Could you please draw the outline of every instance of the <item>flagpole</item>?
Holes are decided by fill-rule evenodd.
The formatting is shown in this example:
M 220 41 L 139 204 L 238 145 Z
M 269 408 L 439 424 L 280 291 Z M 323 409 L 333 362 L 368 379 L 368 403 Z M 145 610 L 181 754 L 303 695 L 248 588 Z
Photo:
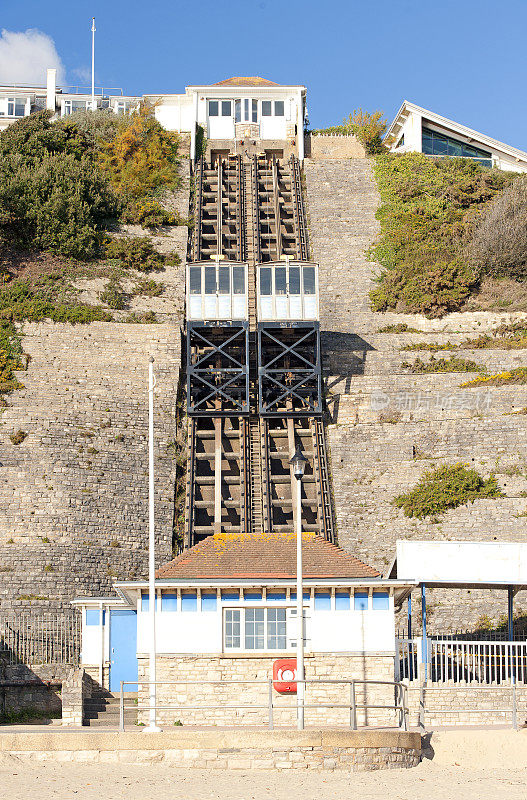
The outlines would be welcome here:
M 91 110 L 95 110 L 95 72 L 94 68 L 95 56 L 95 34 L 96 30 L 95 23 L 95 17 L 92 17 L 92 29 L 91 27 L 92 35 L 92 87 Z

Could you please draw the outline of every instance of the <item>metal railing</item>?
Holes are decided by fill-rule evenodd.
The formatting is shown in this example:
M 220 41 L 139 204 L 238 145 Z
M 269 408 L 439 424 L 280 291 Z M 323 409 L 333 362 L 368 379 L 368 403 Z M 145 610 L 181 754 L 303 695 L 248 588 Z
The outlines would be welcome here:
M 55 663 L 75 666 L 79 665 L 81 644 L 81 615 L 77 612 L 56 612 L 28 613 L 0 612 L 0 658 L 10 664 L 22 663 L 30 665 Z
M 429 682 L 435 684 L 475 683 L 484 685 L 527 684 L 527 642 L 493 641 L 445 639 L 427 638 L 425 647 L 422 639 L 397 639 L 396 676 L 398 680 L 407 679 L 414 682 L 419 679 L 419 665 L 426 664 L 426 677 Z
M 398 729 L 408 730 L 408 690 L 406 684 L 396 681 L 349 679 L 317 679 L 302 680 L 304 687 L 323 684 L 349 686 L 349 703 L 331 702 L 305 702 L 304 696 L 303 709 L 347 709 L 349 713 L 349 728 L 355 731 L 358 727 L 358 710 L 391 710 L 398 718 Z M 155 707 L 156 712 L 163 711 L 200 710 L 206 712 L 215 710 L 226 711 L 237 711 L 245 709 L 253 711 L 267 710 L 267 728 L 274 730 L 274 712 L 283 710 L 296 713 L 297 703 L 289 705 L 277 704 L 273 691 L 274 679 L 234 680 L 209 680 L 203 681 L 182 679 L 174 681 L 155 681 L 155 686 L 234 686 L 260 685 L 267 687 L 267 704 L 244 703 L 228 704 L 224 703 L 215 704 L 173 703 L 164 704 L 156 703 Z M 356 686 L 377 685 L 394 687 L 394 701 L 390 704 L 375 704 L 360 701 L 357 697 Z M 148 703 L 125 704 L 125 686 L 144 687 L 148 690 L 150 683 L 146 681 L 121 681 L 119 703 L 119 731 L 125 731 L 125 711 L 130 710 L 148 712 L 155 708 Z

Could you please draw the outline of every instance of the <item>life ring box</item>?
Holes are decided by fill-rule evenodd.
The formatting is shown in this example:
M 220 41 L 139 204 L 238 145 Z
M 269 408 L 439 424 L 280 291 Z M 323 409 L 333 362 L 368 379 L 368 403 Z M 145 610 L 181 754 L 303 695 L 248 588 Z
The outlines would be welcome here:
M 274 688 L 278 693 L 289 694 L 297 692 L 297 685 L 296 681 L 297 667 L 296 658 L 288 658 L 284 659 L 278 659 L 273 662 L 273 684 Z

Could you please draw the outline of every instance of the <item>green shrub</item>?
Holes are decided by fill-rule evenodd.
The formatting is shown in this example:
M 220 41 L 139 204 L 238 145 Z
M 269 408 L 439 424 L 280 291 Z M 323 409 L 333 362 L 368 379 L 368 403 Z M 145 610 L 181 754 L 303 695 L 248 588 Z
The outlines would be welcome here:
M 116 310 L 121 310 L 127 308 L 127 297 L 118 278 L 114 276 L 108 281 L 104 290 L 98 295 L 101 302 Z
M 68 257 L 91 258 L 99 252 L 105 220 L 117 215 L 119 208 L 117 200 L 106 179 L 94 162 L 88 139 L 75 125 L 50 125 L 48 111 L 18 121 L 0 134 L 0 235 L 12 245 L 49 250 Z
M 28 281 L 23 279 L 16 279 L 0 290 L 0 318 L 6 322 L 20 321 L 25 320 L 37 322 L 47 319 L 57 322 L 64 322 L 85 324 L 96 320 L 107 321 L 112 319 L 111 315 L 99 306 L 93 306 L 86 304 L 65 301 L 57 298 L 55 288 L 52 283 L 43 279 L 32 284 Z
M 163 269 L 165 258 L 155 250 L 152 241 L 150 237 L 124 237 L 122 238 L 113 238 L 107 241 L 105 252 L 107 258 L 118 260 L 124 267 L 133 269 L 144 272 Z
M 411 492 L 397 496 L 392 502 L 397 508 L 402 508 L 406 516 L 421 518 L 443 513 L 447 510 L 475 500 L 479 498 L 496 498 L 504 496 L 500 489 L 493 474 L 486 480 L 475 470 L 468 467 L 464 464 L 459 463 L 451 465 L 445 465 L 435 470 L 424 473 L 421 479 Z
M 426 362 L 419 358 L 415 359 L 413 363 L 405 362 L 401 364 L 402 368 L 408 369 L 411 373 L 418 374 L 444 373 L 453 372 L 481 372 L 485 371 L 485 367 L 477 364 L 476 362 L 457 357 L 453 357 L 448 359 L 442 358 L 437 359 L 431 356 L 430 360 Z
M 152 297 L 160 296 L 164 291 L 165 285 L 161 282 L 151 279 L 146 279 L 136 283 L 133 291 L 134 295 L 140 295 Z
M 396 334 L 409 332 L 414 333 L 421 333 L 423 332 L 415 328 L 410 327 L 405 323 L 397 323 L 395 324 L 389 324 L 378 330 L 378 333 L 394 333 Z
M 377 286 L 370 294 L 373 310 L 383 311 L 391 309 L 437 316 L 458 309 L 478 283 L 481 272 L 466 256 L 466 244 L 482 210 L 513 178 L 500 170 L 489 170 L 467 159 L 435 159 L 418 153 L 396 154 L 379 154 L 375 159 L 375 175 L 381 197 L 381 205 L 376 214 L 381 226 L 381 235 L 370 256 L 379 263 L 382 269 Z

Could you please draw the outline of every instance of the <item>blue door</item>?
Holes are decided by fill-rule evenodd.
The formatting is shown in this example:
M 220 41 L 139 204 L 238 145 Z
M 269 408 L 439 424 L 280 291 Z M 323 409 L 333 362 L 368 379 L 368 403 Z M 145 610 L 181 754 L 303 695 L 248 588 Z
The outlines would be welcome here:
M 138 675 L 137 646 L 137 613 L 132 610 L 110 610 L 110 691 L 120 691 L 120 681 L 137 681 Z M 124 686 L 125 691 L 137 691 L 137 684 Z

